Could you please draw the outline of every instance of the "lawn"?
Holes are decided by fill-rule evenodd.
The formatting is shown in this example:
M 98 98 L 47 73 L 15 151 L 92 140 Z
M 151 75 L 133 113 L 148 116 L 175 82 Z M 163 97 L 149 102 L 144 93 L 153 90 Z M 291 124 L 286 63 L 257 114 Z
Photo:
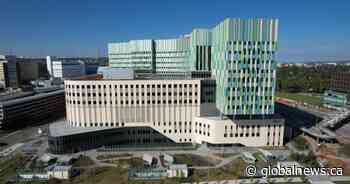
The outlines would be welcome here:
M 292 142 L 295 148 L 301 151 L 303 151 L 309 149 L 309 146 L 307 142 L 303 137 L 299 136 L 295 138 L 294 139 Z
M 346 145 L 342 145 L 339 150 L 339 156 L 348 157 L 350 157 L 350 144 L 344 144 Z
M 130 157 L 133 155 L 126 153 L 122 153 L 120 154 L 112 154 L 98 155 L 96 158 L 99 160 L 111 159 L 115 159 L 123 157 Z
M 282 98 L 284 98 L 294 100 L 300 102 L 311 104 L 311 105 L 322 106 L 323 102 L 323 99 L 321 97 L 317 96 L 311 96 L 300 93 L 295 93 L 281 92 L 277 92 L 276 96 Z
M 14 178 L 16 174 L 16 169 L 22 168 L 25 163 L 25 157 L 19 153 L 12 158 L 8 160 L 4 161 L 0 161 L 0 183 L 4 183 L 9 180 Z
M 73 166 L 76 167 L 85 167 L 90 166 L 95 164 L 93 160 L 91 160 L 91 158 L 87 156 L 82 155 L 80 156 L 79 156 L 77 160 L 74 161 Z
M 144 165 L 144 161 L 140 158 L 131 158 L 129 159 L 125 159 L 111 160 L 103 161 L 106 163 L 113 164 L 117 165 L 122 168 L 127 168 L 134 167 L 132 168 L 142 167 Z
M 219 160 L 217 160 L 210 158 L 204 157 L 199 155 L 191 154 L 175 154 L 174 156 L 174 160 L 175 164 L 186 164 L 189 166 L 213 166 L 219 163 Z
M 214 180 L 218 180 L 237 179 L 245 174 L 244 173 L 246 165 L 244 161 L 240 159 L 237 159 L 228 164 L 223 167 L 219 168 L 209 169 L 209 172 L 207 169 L 201 170 L 194 170 L 188 181 L 204 181 L 208 179 L 213 181 Z
M 232 157 L 238 155 L 238 153 L 215 153 L 217 154 L 213 154 L 215 155 L 222 158 L 227 158 Z

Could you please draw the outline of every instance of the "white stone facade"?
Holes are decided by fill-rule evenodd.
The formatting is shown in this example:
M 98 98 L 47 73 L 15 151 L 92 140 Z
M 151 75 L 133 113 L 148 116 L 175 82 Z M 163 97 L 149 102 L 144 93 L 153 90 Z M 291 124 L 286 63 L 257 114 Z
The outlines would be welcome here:
M 283 146 L 283 136 L 284 124 L 283 120 L 278 121 L 268 120 L 234 120 L 216 117 L 200 117 L 201 111 L 201 80 L 197 79 L 187 79 L 185 80 L 66 80 L 65 82 L 67 121 L 71 126 L 78 127 L 109 127 L 113 128 L 126 127 L 150 127 L 177 143 L 202 143 L 204 142 L 212 144 L 242 144 L 248 146 Z

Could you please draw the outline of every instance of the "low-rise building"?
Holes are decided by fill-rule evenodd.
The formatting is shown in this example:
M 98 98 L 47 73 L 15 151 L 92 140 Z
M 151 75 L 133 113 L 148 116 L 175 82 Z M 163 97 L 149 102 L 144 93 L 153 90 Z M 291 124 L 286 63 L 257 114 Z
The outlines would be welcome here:
M 17 172 L 17 176 L 20 181 L 45 181 L 49 180 L 49 177 L 48 172 L 44 171 L 28 171 L 25 170 Z
M 170 165 L 174 163 L 174 157 L 173 156 L 166 153 L 163 154 L 163 158 L 164 160 L 166 165 Z
M 188 176 L 188 168 L 186 164 L 172 164 L 172 166 L 171 164 L 167 170 L 168 176 L 170 178 L 187 178 Z
M 49 178 L 64 179 L 69 179 L 72 175 L 72 166 L 55 166 L 53 167 L 48 170 L 48 174 Z
M 332 74 L 330 81 L 330 90 L 340 93 L 346 94 L 347 101 L 350 101 L 350 72 L 334 72 L 336 73 Z
M 324 93 L 323 102 L 323 106 L 328 107 L 326 108 L 339 109 L 344 108 L 350 105 L 347 104 L 349 103 L 347 97 L 348 99 L 347 94 L 330 90 L 326 90 Z
M 144 164 L 149 166 L 152 165 L 153 160 L 153 156 L 148 154 L 143 154 L 143 157 L 142 158 L 144 162 Z
M 284 161 L 280 162 L 277 162 L 277 167 L 286 168 L 303 168 L 303 167 L 302 165 L 295 161 Z

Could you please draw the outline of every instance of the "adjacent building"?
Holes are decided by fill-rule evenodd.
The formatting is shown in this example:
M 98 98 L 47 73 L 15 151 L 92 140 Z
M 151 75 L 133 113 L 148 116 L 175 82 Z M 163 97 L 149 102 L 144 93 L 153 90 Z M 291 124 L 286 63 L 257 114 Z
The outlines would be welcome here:
M 44 119 L 63 116 L 65 107 L 64 92 L 62 89 L 58 90 L 56 88 L 52 91 L 49 90 L 41 93 L 31 92 L 16 92 L 4 94 L 0 96 L 0 128 L 5 129 L 18 128 L 30 125 Z
M 57 60 L 56 61 L 52 61 L 53 77 L 56 78 L 66 79 L 80 77 L 85 75 L 85 68 L 83 63 L 79 61 L 70 61 L 64 60 L 66 61 L 59 60 L 61 61 Z
M 324 106 L 326 107 L 338 109 L 341 108 L 348 108 L 350 104 L 350 72 L 337 72 L 333 74 L 332 75 L 330 82 L 330 89 L 324 92 Z
M 337 72 L 332 75 L 330 83 L 330 88 L 331 90 L 345 93 L 350 94 L 350 72 Z
M 112 43 L 108 45 L 110 64 L 111 69 L 104 69 L 94 78 L 69 79 L 65 81 L 66 113 L 67 121 L 52 124 L 50 128 L 49 146 L 51 151 L 55 153 L 64 153 L 112 145 L 122 146 L 187 145 L 206 143 L 212 145 L 240 144 L 247 146 L 282 146 L 284 133 L 284 119 L 274 112 L 274 96 L 276 76 L 276 66 L 275 53 L 277 49 L 277 33 L 278 21 L 273 19 L 226 19 L 212 29 L 196 29 L 191 33 L 175 39 L 155 40 L 136 40 L 120 43 Z M 121 70 L 132 71 L 122 73 L 112 74 Z
M 66 79 L 70 79 L 80 77 L 87 75 L 96 74 L 99 66 L 99 62 L 94 59 L 90 58 L 59 58 L 55 57 L 47 56 L 46 60 L 47 66 L 47 70 L 50 74 L 51 78 L 62 79 L 62 80 Z
M 211 31 L 207 29 L 195 29 L 192 33 L 173 39 L 151 40 L 132 40 L 127 42 L 111 43 L 108 45 L 109 63 L 109 67 L 122 68 L 129 68 L 133 69 L 138 73 L 140 77 L 160 76 L 162 78 L 171 78 L 182 77 L 186 75 L 190 75 L 191 71 L 211 71 Z
M 0 88 L 2 88 L 2 89 L 6 87 L 6 65 L 7 61 L 5 57 L 6 56 L 0 55 Z
M 347 102 L 348 96 L 347 94 L 334 91 L 330 90 L 327 90 L 324 92 L 323 105 L 328 108 L 339 109 L 343 108 L 348 106 L 348 100 Z
M 44 79 L 48 78 L 48 73 L 46 69 L 45 59 L 39 58 L 26 58 L 14 56 L 0 56 L 0 82 L 4 88 L 19 88 L 26 85 L 29 85 L 31 80 Z

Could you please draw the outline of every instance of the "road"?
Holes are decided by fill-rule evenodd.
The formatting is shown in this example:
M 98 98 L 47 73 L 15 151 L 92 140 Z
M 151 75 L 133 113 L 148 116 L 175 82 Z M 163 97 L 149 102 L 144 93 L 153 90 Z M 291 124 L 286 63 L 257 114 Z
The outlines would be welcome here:
M 253 179 L 255 178 L 250 179 L 246 179 L 230 180 L 211 181 L 206 181 L 190 183 L 182 183 L 185 184 L 254 184 L 258 183 L 261 184 L 268 183 L 268 180 L 273 182 L 274 183 L 287 183 L 285 182 L 294 183 L 298 183 L 302 182 L 302 179 L 299 177 L 294 177 L 284 178 L 285 177 L 281 178 L 265 179 L 264 178 L 258 179 Z
M 44 130 L 45 130 L 48 128 L 48 124 L 44 125 L 39 125 L 25 128 L 17 131 L 11 132 L 2 132 L 0 139 L 1 144 L 2 143 L 6 143 L 8 145 L 0 147 L 0 150 L 3 150 L 9 147 L 14 144 L 22 142 L 23 143 L 29 142 L 34 140 L 38 138 L 38 129 L 40 128 Z
M 182 183 L 185 184 L 254 184 L 258 183 L 260 184 L 264 184 L 268 183 L 267 180 L 269 180 L 273 182 L 274 183 L 287 183 L 285 182 L 294 183 L 298 183 L 303 182 L 302 178 L 298 177 L 287 177 L 289 178 L 283 177 L 279 177 L 281 178 L 276 178 L 266 179 L 262 178 L 258 179 L 247 179 L 229 180 L 211 181 L 206 181 L 190 183 Z M 350 177 L 346 176 L 333 176 L 335 177 L 331 177 L 327 178 L 331 181 L 336 182 L 342 181 L 340 182 L 349 181 L 350 181 Z

